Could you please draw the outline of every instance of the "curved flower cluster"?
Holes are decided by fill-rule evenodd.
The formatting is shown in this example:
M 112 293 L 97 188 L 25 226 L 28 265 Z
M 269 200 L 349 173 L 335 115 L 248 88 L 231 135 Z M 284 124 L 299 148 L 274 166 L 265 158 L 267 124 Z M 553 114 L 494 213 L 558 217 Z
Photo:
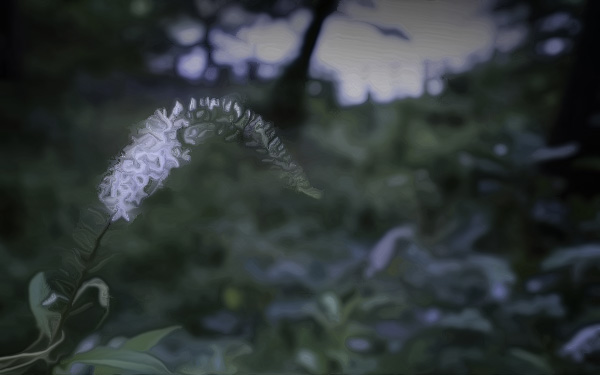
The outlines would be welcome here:
M 128 221 L 132 219 L 142 200 L 157 190 L 168 176 L 171 169 L 179 167 L 182 161 L 190 161 L 189 150 L 182 147 L 181 138 L 187 145 L 196 145 L 213 136 L 219 136 L 227 141 L 244 140 L 246 146 L 254 149 L 262 155 L 264 160 L 280 170 L 289 187 L 318 199 L 322 193 L 311 186 L 301 167 L 295 163 L 276 134 L 273 125 L 265 121 L 258 115 L 249 110 L 244 110 L 239 102 L 229 97 L 220 99 L 202 98 L 198 101 L 192 98 L 186 111 L 178 101 L 169 117 L 163 108 L 145 121 L 145 125 L 132 138 L 133 142 L 125 147 L 113 166 L 109 169 L 99 186 L 99 198 L 112 215 L 112 222 L 122 218 Z M 184 129 L 178 137 L 178 130 Z
M 178 101 L 169 117 L 165 110 L 158 110 L 145 121 L 145 126 L 139 130 L 137 134 L 132 137 L 133 142 L 124 148 L 122 154 L 108 171 L 99 186 L 99 198 L 112 214 L 112 222 L 122 218 L 129 221 L 144 198 L 150 195 L 159 188 L 168 176 L 171 169 L 179 167 L 182 161 L 190 161 L 189 150 L 183 148 L 177 137 L 177 131 L 181 128 L 189 125 L 189 121 L 177 116 L 184 110 L 182 106 Z

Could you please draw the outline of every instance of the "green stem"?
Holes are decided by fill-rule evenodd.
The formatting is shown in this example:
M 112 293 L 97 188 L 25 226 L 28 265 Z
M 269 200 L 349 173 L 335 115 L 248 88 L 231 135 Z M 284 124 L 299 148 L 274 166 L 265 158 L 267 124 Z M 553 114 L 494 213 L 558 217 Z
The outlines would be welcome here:
M 85 261 L 82 271 L 76 281 L 75 286 L 71 294 L 68 298 L 69 302 L 63 311 L 58 325 L 52 337 L 56 337 L 62 330 L 65 323 L 74 307 L 75 298 L 76 294 L 83 284 L 88 274 L 89 267 L 93 265 L 99 250 L 101 241 L 111 225 L 110 218 L 95 241 L 94 247 Z

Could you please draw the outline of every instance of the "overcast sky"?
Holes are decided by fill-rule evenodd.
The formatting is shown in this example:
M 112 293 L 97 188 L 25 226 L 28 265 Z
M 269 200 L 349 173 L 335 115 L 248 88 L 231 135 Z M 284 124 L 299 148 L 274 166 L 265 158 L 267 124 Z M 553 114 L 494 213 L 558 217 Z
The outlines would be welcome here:
M 490 57 L 495 48 L 505 51 L 515 46 L 524 35 L 524 30 L 515 29 L 498 36 L 494 22 L 485 7 L 488 1 L 478 0 L 375 0 L 372 7 L 362 5 L 357 1 L 342 1 L 339 9 L 326 20 L 311 62 L 310 75 L 316 78 L 333 78 L 337 83 L 338 98 L 343 105 L 359 104 L 365 101 L 369 92 L 376 101 L 389 101 L 400 98 L 420 96 L 426 91 L 435 95 L 443 90 L 443 81 L 438 79 L 445 69 L 457 72 L 467 70 L 474 61 L 482 61 Z M 221 13 L 221 24 L 244 25 L 233 33 L 214 29 L 209 38 L 216 47 L 213 57 L 217 63 L 231 65 L 236 73 L 242 76 L 246 74 L 248 61 L 259 62 L 259 75 L 269 79 L 280 73 L 282 67 L 293 59 L 298 51 L 302 36 L 311 19 L 309 10 L 298 10 L 285 19 L 272 19 L 266 15 L 252 15 L 237 7 L 232 7 Z M 199 47 L 192 47 L 203 38 L 203 24 L 189 19 L 181 18 L 170 24 L 167 30 L 176 43 L 191 47 L 175 61 L 177 71 L 183 76 L 193 79 L 212 74 L 206 69 L 205 52 Z M 397 35 L 380 32 L 376 26 L 400 30 L 409 40 Z

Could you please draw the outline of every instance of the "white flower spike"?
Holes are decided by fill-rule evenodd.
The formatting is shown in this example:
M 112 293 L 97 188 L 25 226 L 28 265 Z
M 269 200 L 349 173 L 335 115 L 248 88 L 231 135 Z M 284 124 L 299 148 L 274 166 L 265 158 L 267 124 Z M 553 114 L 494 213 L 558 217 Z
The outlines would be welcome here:
M 165 110 L 158 110 L 146 120 L 144 126 L 132 138 L 132 143 L 125 147 L 113 166 L 108 171 L 99 186 L 99 198 L 112 215 L 112 222 L 122 218 L 128 221 L 132 220 L 143 199 L 155 192 L 169 175 L 171 169 L 179 167 L 181 163 L 190 160 L 189 149 L 183 147 L 180 138 L 187 145 L 196 145 L 213 136 L 219 136 L 228 141 L 243 140 L 246 146 L 254 149 L 262 156 L 263 160 L 280 170 L 289 187 L 315 198 L 320 198 L 321 192 L 311 186 L 301 167 L 294 162 L 277 136 L 273 126 L 251 111 L 243 108 L 238 101 L 228 97 L 220 99 L 208 98 L 192 99 L 186 109 L 177 101 L 169 117 Z
M 184 150 L 177 138 L 177 130 L 189 124 L 186 120 L 175 120 L 183 110 L 181 103 L 177 102 L 170 116 L 168 118 L 165 110 L 158 110 L 145 121 L 145 126 L 139 130 L 137 134 L 132 137 L 132 143 L 125 147 L 121 155 L 110 169 L 99 186 L 99 198 L 112 214 L 112 222 L 121 218 L 130 221 L 133 217 L 142 200 L 157 190 L 168 176 L 171 169 L 179 167 L 182 161 L 190 161 L 189 150 Z

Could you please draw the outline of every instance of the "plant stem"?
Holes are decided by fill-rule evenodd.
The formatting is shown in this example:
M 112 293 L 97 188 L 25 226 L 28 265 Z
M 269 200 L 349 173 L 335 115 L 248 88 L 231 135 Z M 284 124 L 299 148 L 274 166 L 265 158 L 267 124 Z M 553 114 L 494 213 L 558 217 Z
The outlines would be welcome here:
M 60 320 L 54 333 L 52 341 L 61 332 L 64 325 L 74 307 L 75 298 L 76 294 L 83 284 L 88 275 L 88 271 L 91 265 L 93 265 L 99 250 L 101 241 L 111 225 L 111 220 L 109 219 L 101 232 L 96 239 L 92 250 L 85 261 L 84 266 L 75 283 L 75 287 L 68 298 L 69 302 L 63 311 Z
M 110 227 L 111 221 L 109 219 L 96 239 L 93 247 L 87 258 L 84 262 L 83 267 L 75 283 L 75 287 L 68 298 L 69 302 L 63 311 L 56 329 L 53 333 L 47 347 L 41 351 L 33 352 L 26 352 L 19 354 L 10 356 L 2 357 L 2 360 L 6 360 L 13 362 L 17 359 L 33 357 L 31 360 L 11 367 L 7 367 L 0 369 L 0 374 L 8 373 L 32 364 L 38 360 L 43 359 L 42 355 L 47 354 L 59 345 L 65 338 L 65 334 L 63 331 L 63 327 L 74 307 L 75 297 L 77 292 L 84 283 L 91 265 L 93 265 L 98 253 L 102 239 Z M 40 335 L 36 341 L 25 350 L 30 349 L 36 346 L 44 335 Z M 60 334 L 58 340 L 55 338 Z

